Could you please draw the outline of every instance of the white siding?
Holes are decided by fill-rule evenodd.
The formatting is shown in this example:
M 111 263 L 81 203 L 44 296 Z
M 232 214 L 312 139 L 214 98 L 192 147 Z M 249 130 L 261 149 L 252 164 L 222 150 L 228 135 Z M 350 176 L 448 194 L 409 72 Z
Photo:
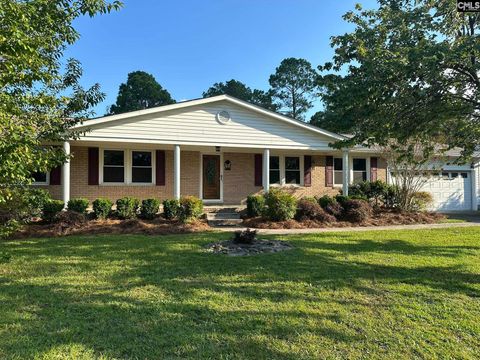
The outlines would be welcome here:
M 334 140 L 326 136 L 283 121 L 221 100 L 221 102 L 194 106 L 184 109 L 179 109 L 157 114 L 150 114 L 127 119 L 113 121 L 106 124 L 93 125 L 90 132 L 83 136 L 82 140 L 125 141 L 152 142 L 167 144 L 213 145 L 235 147 L 261 147 L 307 149 L 328 149 L 328 144 Z M 216 114 L 223 109 L 231 114 L 231 121 L 226 124 L 219 123 L 216 118 Z

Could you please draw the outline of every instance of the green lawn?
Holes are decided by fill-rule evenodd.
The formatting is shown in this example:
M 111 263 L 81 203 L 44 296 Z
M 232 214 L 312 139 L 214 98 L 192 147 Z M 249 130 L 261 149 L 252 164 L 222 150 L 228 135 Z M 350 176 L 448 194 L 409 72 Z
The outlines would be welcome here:
M 385 231 L 288 236 L 276 236 L 292 243 L 296 248 L 289 252 L 240 258 L 209 254 L 203 251 L 203 245 L 214 240 L 228 238 L 229 234 L 200 234 L 169 236 L 112 236 L 74 237 L 0 242 L 0 251 L 11 255 L 11 260 L 0 265 L 0 358 L 82 359 L 115 358 L 273 359 L 278 358 L 305 359 L 338 358 L 391 359 L 406 358 L 480 358 L 480 227 L 430 230 Z

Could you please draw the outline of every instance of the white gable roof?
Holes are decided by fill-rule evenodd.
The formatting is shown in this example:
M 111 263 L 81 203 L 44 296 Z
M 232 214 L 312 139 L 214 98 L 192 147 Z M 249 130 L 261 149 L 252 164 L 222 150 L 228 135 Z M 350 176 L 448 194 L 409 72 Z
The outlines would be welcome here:
M 88 120 L 75 128 L 81 130 L 89 130 L 79 140 L 118 141 L 143 142 L 173 144 L 240 146 L 245 147 L 300 148 L 305 149 L 326 148 L 330 142 L 345 139 L 344 136 L 327 131 L 262 108 L 227 95 L 221 95 L 203 99 L 199 99 L 153 108 Z M 216 116 L 221 110 L 230 112 L 231 121 L 226 124 L 218 122 Z

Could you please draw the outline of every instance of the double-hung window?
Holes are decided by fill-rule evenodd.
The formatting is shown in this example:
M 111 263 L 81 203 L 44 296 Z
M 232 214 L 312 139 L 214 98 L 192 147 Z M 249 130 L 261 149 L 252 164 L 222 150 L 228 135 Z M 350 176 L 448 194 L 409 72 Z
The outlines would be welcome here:
M 132 178 L 132 183 L 152 183 L 152 151 L 132 151 L 132 165 L 131 170 Z
M 286 156 L 285 159 L 285 180 L 286 184 L 300 184 L 301 173 L 300 168 L 300 158 L 298 157 L 290 157 Z
M 122 150 L 104 150 L 103 155 L 103 183 L 125 183 L 125 152 Z
M 341 158 L 334 158 L 334 185 L 342 185 L 343 183 L 343 159 Z
M 32 175 L 33 180 L 34 178 L 34 185 L 48 185 L 48 177 L 46 172 L 35 172 Z
M 367 162 L 365 158 L 354 158 L 353 161 L 353 183 L 357 183 L 359 182 L 366 181 L 367 179 Z
M 280 184 L 281 182 L 280 167 L 280 157 L 278 156 L 270 156 L 270 172 L 269 174 L 270 184 Z

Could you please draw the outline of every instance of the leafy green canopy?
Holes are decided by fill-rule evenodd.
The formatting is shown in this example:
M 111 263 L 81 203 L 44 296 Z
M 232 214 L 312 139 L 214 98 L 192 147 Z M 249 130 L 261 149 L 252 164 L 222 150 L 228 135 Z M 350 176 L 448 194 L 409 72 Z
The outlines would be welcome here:
M 313 105 L 312 101 L 317 88 L 316 82 L 317 74 L 308 61 L 304 59 L 290 58 L 285 58 L 276 69 L 276 72 L 270 76 L 269 80 L 274 98 L 278 101 L 279 107 L 289 116 L 296 119 L 303 120 L 305 114 Z
M 362 143 L 388 145 L 392 142 L 408 154 L 412 149 L 404 144 L 422 145 L 425 153 L 434 153 L 435 143 L 445 145 L 445 149 L 457 147 L 464 149 L 464 158 L 468 158 L 480 143 L 480 93 L 479 68 L 480 39 L 478 35 L 480 14 L 476 13 L 462 14 L 456 12 L 456 2 L 447 0 L 435 1 L 379 0 L 379 7 L 375 10 L 364 10 L 359 6 L 343 18 L 355 26 L 353 32 L 331 38 L 335 53 L 333 61 L 318 68 L 325 73 L 319 78 L 326 109 L 312 120 L 317 125 L 334 131 L 347 132 L 355 136 L 349 141 L 337 144 L 341 146 Z
M 252 89 L 243 83 L 236 80 L 232 79 L 228 81 L 216 83 L 203 93 L 204 98 L 226 94 L 273 111 L 278 110 L 278 106 L 272 102 L 272 91 L 264 91 L 256 89 Z
M 106 13 L 119 8 L 122 4 L 117 1 L 109 2 L 102 0 L 1 0 L 0 6 L 0 184 L 21 185 L 32 183 L 32 171 L 46 171 L 65 161 L 65 155 L 59 147 L 53 146 L 71 137 L 75 138 L 78 134 L 67 130 L 79 123 L 90 114 L 89 109 L 104 98 L 97 83 L 87 90 L 83 88 L 77 83 L 83 72 L 78 61 L 71 59 L 62 64 L 62 58 L 65 48 L 76 41 L 79 35 L 72 26 L 72 22 L 78 17 L 84 15 L 93 16 L 98 13 Z M 9 191 L 2 188 L 0 194 L 0 203 L 9 197 Z
M 128 74 L 127 82 L 120 85 L 116 103 L 110 107 L 109 114 L 116 114 L 145 109 L 153 107 L 171 104 L 175 103 L 169 92 L 160 85 L 152 75 L 143 71 L 135 71 Z

